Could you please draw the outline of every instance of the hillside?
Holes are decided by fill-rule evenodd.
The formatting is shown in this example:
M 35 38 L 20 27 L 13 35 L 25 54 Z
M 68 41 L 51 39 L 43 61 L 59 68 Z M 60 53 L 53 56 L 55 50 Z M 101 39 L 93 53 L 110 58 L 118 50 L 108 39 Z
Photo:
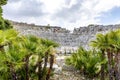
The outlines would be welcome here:
M 23 23 L 15 22 L 11 21 L 15 29 L 19 31 L 22 34 L 27 35 L 25 34 L 30 34 L 35 35 L 40 37 L 49 39 L 59 43 L 60 45 L 59 50 L 62 50 L 60 51 L 65 50 L 69 51 L 73 50 L 72 51 L 76 49 L 79 46 L 85 46 L 83 47 L 88 48 L 88 44 L 91 39 L 94 39 L 94 36 L 97 35 L 95 34 L 100 32 L 104 33 L 110 30 L 119 29 L 120 27 L 120 25 L 119 24 L 115 25 L 90 25 L 83 27 L 75 28 L 71 34 L 70 31 L 64 28 L 63 28 L 56 26 L 44 26 L 32 24 Z

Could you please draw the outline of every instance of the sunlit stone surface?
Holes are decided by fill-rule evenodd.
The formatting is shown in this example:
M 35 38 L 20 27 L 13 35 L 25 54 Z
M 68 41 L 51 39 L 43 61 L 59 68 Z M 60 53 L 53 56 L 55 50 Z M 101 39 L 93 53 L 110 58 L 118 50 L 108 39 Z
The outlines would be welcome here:
M 118 25 L 105 25 L 107 26 L 99 25 L 91 25 L 83 27 L 77 28 L 74 29 L 72 33 L 68 30 L 67 29 L 55 26 L 43 26 L 31 24 L 22 23 L 12 22 L 12 25 L 13 23 L 15 29 L 16 29 L 22 34 L 27 35 L 25 34 L 30 34 L 38 36 L 42 38 L 46 38 L 52 40 L 53 40 L 61 45 L 59 46 L 61 47 L 57 48 L 59 52 L 64 53 L 64 52 L 68 53 L 75 52 L 73 51 L 77 50 L 78 47 L 81 46 L 85 47 L 87 49 L 89 48 L 88 43 L 89 45 L 90 40 L 94 39 L 97 32 L 98 33 L 105 33 L 110 30 L 112 30 L 119 29 L 120 27 L 119 23 Z

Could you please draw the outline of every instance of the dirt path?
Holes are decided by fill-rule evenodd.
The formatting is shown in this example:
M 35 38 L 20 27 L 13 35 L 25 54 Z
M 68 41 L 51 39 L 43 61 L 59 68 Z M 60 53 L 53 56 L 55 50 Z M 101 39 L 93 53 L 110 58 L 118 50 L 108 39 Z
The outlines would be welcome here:
M 51 80 L 85 80 L 87 79 L 83 79 L 85 78 L 81 76 L 80 73 L 77 72 L 77 71 L 70 67 L 65 66 L 65 60 L 66 56 L 59 56 L 57 57 L 56 58 L 56 64 L 60 67 L 62 67 L 62 69 L 61 73 L 57 74 L 54 74 L 54 75 Z

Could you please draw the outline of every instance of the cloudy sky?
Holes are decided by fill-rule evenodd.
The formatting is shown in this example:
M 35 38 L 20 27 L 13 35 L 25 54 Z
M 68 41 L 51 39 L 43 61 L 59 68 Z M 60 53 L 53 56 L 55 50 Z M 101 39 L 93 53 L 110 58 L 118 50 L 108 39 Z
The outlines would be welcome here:
M 4 17 L 4 18 L 15 21 L 31 23 L 34 23 L 38 25 L 45 25 L 49 24 L 55 26 L 60 26 L 64 28 L 66 28 L 70 30 L 74 29 L 74 27 L 78 27 L 83 26 L 90 24 L 119 24 L 120 22 L 120 0 L 8 0 L 8 4 L 3 7 L 4 11 L 3 15 Z

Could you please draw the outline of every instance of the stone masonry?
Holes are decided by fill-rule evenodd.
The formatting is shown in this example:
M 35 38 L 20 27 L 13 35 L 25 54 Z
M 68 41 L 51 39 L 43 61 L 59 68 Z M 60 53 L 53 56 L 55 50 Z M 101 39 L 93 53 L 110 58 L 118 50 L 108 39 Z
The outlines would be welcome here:
M 89 45 L 90 40 L 94 39 L 96 34 L 99 33 L 104 33 L 108 31 L 118 29 L 120 28 L 120 24 L 114 25 L 92 25 L 92 24 L 87 26 L 78 28 L 74 28 L 74 29 L 72 33 L 68 30 L 67 29 L 55 26 L 43 26 L 31 24 L 23 23 L 13 22 L 12 20 L 12 23 L 15 29 L 19 31 L 20 33 L 25 35 L 27 34 L 31 34 L 42 38 L 46 38 L 54 41 L 60 44 L 59 50 L 70 51 L 70 50 L 73 51 L 76 49 L 78 48 L 76 47 L 82 46 L 86 48 L 88 48 L 88 43 Z

